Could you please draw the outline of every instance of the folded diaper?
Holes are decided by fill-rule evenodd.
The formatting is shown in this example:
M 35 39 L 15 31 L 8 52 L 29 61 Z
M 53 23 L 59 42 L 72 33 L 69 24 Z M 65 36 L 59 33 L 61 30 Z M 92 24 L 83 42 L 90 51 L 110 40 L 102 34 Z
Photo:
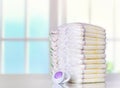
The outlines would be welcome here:
M 101 35 L 101 32 L 99 33 L 99 31 L 93 29 L 93 30 L 91 29 L 91 32 L 90 32 L 90 29 L 89 32 L 86 31 L 86 28 L 84 28 L 84 25 L 80 24 L 79 25 L 77 24 L 66 25 L 59 28 L 58 30 L 60 35 L 61 34 L 63 36 L 65 33 L 67 36 L 76 36 L 77 37 L 79 36 L 79 37 L 92 37 L 92 38 L 102 38 L 102 39 L 105 38 L 106 35 L 104 31 Z M 66 33 L 64 31 L 66 31 Z M 97 31 L 97 33 L 95 31 Z M 68 32 L 68 31 L 70 31 Z M 94 33 L 95 32 L 95 33 Z
M 74 49 L 68 49 L 70 52 L 78 54 L 102 54 L 106 51 L 97 49 L 91 50 L 84 50 L 76 49 L 78 50 Z M 56 50 L 58 47 L 57 46 L 53 46 L 53 48 L 51 45 L 50 52 L 51 54 L 56 53 L 58 53 L 53 51 Z
M 104 64 L 78 64 L 80 65 L 77 64 L 75 65 L 71 65 L 71 67 L 67 67 L 72 69 L 73 67 L 74 69 L 77 68 L 76 70 L 78 70 L 78 68 L 81 69 L 105 69 L 106 67 L 106 65 Z
M 104 59 L 105 61 L 105 57 L 103 58 L 84 58 L 87 60 L 103 60 Z
M 95 50 L 97 49 L 93 50 L 81 50 L 79 49 L 75 50 L 77 49 L 72 49 L 68 48 L 68 49 L 71 53 L 82 54 L 86 54 L 84 55 L 89 54 L 102 54 L 106 51 L 102 50 L 98 50 L 100 49 Z M 51 50 L 51 52 L 52 52 L 52 51 Z
M 102 28 L 94 25 L 84 24 L 84 28 L 89 30 L 90 29 L 101 31 L 105 32 L 105 29 Z
M 73 83 L 89 83 L 94 82 L 92 83 L 97 82 L 105 82 L 105 78 L 96 78 L 92 79 L 76 79 L 78 80 L 74 79 L 75 80 L 71 79 L 70 82 Z
M 83 69 L 85 70 L 77 69 L 79 70 L 72 68 L 68 70 L 70 71 L 69 72 L 72 74 L 105 74 L 106 70 L 107 69 Z
M 101 32 L 94 30 L 90 31 L 92 30 L 84 30 L 83 28 L 83 30 L 79 27 L 78 27 L 73 30 L 73 27 L 68 27 L 69 31 L 68 29 L 70 35 L 73 34 L 77 34 L 84 35 L 88 33 L 89 33 L 93 34 L 91 33 L 100 35 L 105 36 L 107 34 L 105 32 Z M 61 31 L 60 33 L 62 33 Z
M 88 50 L 83 50 L 83 53 L 86 54 L 100 54 L 106 52 L 103 50 L 90 50 L 86 51 Z
M 106 33 L 104 31 L 96 30 L 90 28 L 86 30 L 85 31 L 85 32 L 98 34 L 105 35 Z
M 101 35 L 97 34 L 86 33 L 85 36 L 87 37 L 100 38 L 106 38 L 105 35 Z
M 106 88 L 106 84 L 104 83 L 87 83 L 83 84 L 71 84 L 63 85 L 63 88 L 102 88 Z M 60 88 L 58 87 L 53 87 L 56 88 Z M 66 87 L 66 86 L 67 86 L 68 87 Z
M 76 46 L 76 44 L 71 44 L 73 45 L 68 44 L 66 45 L 72 49 L 74 49 L 78 50 L 76 49 L 81 50 L 103 50 L 107 47 L 103 46 L 82 46 L 80 45 Z M 68 49 L 69 49 L 69 48 L 68 47 Z
M 90 60 L 84 60 L 84 63 L 87 64 L 102 64 L 106 62 L 105 59 L 100 59 L 102 60 L 97 59 L 97 60 L 92 59 Z
M 85 37 L 94 38 L 98 38 L 103 39 L 107 37 L 105 37 L 106 35 L 97 34 L 89 33 L 79 32 L 75 31 L 77 32 L 70 31 L 72 32 L 69 34 L 67 34 L 69 38 L 70 36 L 81 37 Z M 61 33 L 60 33 L 61 35 L 63 34 Z
M 72 24 L 68 24 L 61 27 L 66 27 L 67 25 L 69 29 L 79 30 L 85 32 L 95 33 L 102 34 L 106 34 L 104 29 L 96 26 L 85 24 L 84 24 L 76 23 L 78 24 L 74 23 L 70 23 Z
M 87 40 L 89 41 L 84 41 L 84 45 L 97 45 L 95 46 L 100 45 L 105 45 L 107 43 L 103 41 L 91 41 Z
M 88 41 L 100 41 L 105 42 L 105 39 L 103 38 L 104 39 L 100 38 L 94 38 L 83 36 L 84 37 L 76 36 L 69 36 L 69 39 L 74 39 L 78 41 L 78 40 L 81 41 L 81 40 Z M 53 39 L 54 39 L 54 38 L 53 37 Z
M 106 40 L 106 34 L 105 29 L 102 28 L 97 26 L 81 23 L 71 23 L 69 24 L 65 24 L 57 28 L 59 29 L 55 30 L 51 30 L 50 33 L 50 51 L 51 61 L 52 71 L 53 73 L 57 71 L 59 71 L 68 72 L 71 76 L 70 82 L 75 83 L 80 83 L 99 82 L 104 82 L 105 80 L 106 63 L 105 59 L 106 55 L 105 56 Z
M 76 54 L 74 53 L 70 54 L 69 52 L 68 57 L 68 58 L 72 58 L 69 60 L 76 58 L 78 58 L 80 61 L 80 59 L 91 58 L 105 58 L 105 54 L 84 54 L 86 55 L 82 54 Z M 74 56 L 73 57 L 73 55 L 74 55 Z
M 75 80 L 76 79 L 91 79 L 100 78 L 104 78 L 105 76 L 105 74 L 71 74 L 71 79 Z
M 91 40 L 81 40 L 81 41 L 77 41 L 77 39 L 70 39 L 71 41 L 69 41 L 69 44 L 80 44 L 80 45 L 87 45 L 90 46 L 91 45 L 91 46 L 94 45 L 94 46 L 105 45 L 107 43 L 103 41 L 91 41 Z M 75 41 L 74 43 L 73 41 Z M 59 41 L 62 42 L 62 41 Z M 75 40 L 76 40 L 76 41 Z
M 106 62 L 105 59 L 81 59 L 81 60 L 78 58 L 73 58 L 66 60 L 70 63 L 77 64 L 101 64 Z
M 104 54 L 87 54 L 86 53 L 85 58 L 105 58 L 106 55 Z

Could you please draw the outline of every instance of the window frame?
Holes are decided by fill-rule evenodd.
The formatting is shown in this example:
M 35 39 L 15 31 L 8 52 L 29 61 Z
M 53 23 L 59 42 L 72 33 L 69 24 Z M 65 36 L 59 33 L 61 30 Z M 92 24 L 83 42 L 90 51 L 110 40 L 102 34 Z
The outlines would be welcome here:
M 27 29 L 29 29 L 28 24 L 28 18 L 29 20 L 27 11 L 28 9 L 27 10 L 28 6 L 27 8 L 28 5 L 27 4 L 28 0 L 25 0 L 24 4 L 25 6 L 25 13 L 24 11 L 25 17 L 25 37 L 23 38 L 4 38 L 4 37 L 3 33 L 4 34 L 3 13 L 3 0 L 0 0 L 0 74 L 4 74 L 4 61 L 3 57 L 4 58 L 3 54 L 4 50 L 4 41 L 24 41 L 25 43 L 25 74 L 28 74 L 29 72 L 29 55 L 28 51 L 29 52 L 28 48 L 29 46 L 28 41 L 49 41 L 49 38 L 29 38 L 28 35 L 29 30 Z M 49 3 L 49 9 L 50 7 L 49 11 L 50 15 L 49 13 L 49 31 L 52 30 L 56 30 L 58 25 L 65 24 L 67 19 L 65 19 L 67 15 L 66 10 L 67 12 L 67 0 L 50 0 Z M 120 39 L 118 38 L 116 38 L 116 30 L 115 32 L 116 28 L 116 0 L 112 0 L 114 1 L 113 6 L 113 29 L 114 31 L 113 36 L 114 34 L 113 38 L 108 38 L 107 40 L 108 42 L 112 42 L 113 44 L 113 53 L 114 51 L 113 58 L 117 57 L 115 56 L 116 46 L 115 47 L 116 43 L 116 42 L 120 42 Z M 89 12 L 88 17 L 89 18 L 88 20 L 89 22 L 87 23 L 91 23 L 92 17 L 91 19 L 92 13 L 92 1 L 94 0 L 88 0 L 88 4 L 87 4 L 89 8 L 88 9 Z M 114 68 L 116 68 L 115 65 L 115 63 L 118 61 L 116 60 L 113 61 Z
M 3 15 L 4 15 L 3 12 L 3 0 L 0 0 L 0 14 L 1 12 L 0 16 L 0 20 L 1 18 L 0 23 L 0 74 L 5 74 L 4 67 L 4 54 L 3 56 L 4 48 L 4 42 L 7 41 L 23 41 L 25 45 L 24 44 L 25 48 L 24 46 L 25 53 L 24 60 L 25 60 L 25 64 L 24 65 L 25 69 L 24 73 L 27 74 L 31 73 L 30 72 L 30 70 L 29 66 L 30 68 L 29 63 L 29 47 L 28 49 L 29 45 L 28 41 L 41 41 L 39 42 L 43 41 L 47 41 L 47 43 L 49 39 L 47 37 L 45 38 L 46 37 L 32 38 L 28 36 L 29 29 L 28 25 L 29 27 L 28 20 L 29 20 L 28 15 L 28 5 L 27 4 L 28 0 L 26 0 L 24 1 L 24 5 L 25 9 L 24 7 L 25 11 L 24 9 L 25 20 L 24 18 L 25 24 L 24 28 L 25 30 L 25 35 L 24 33 L 25 37 L 23 38 L 5 38 L 3 34 L 4 34 L 4 28 L 3 24 L 4 26 Z

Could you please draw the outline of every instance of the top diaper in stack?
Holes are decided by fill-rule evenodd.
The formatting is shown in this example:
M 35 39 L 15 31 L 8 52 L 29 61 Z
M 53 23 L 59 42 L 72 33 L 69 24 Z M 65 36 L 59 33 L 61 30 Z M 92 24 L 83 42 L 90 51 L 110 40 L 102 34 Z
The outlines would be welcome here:
M 105 80 L 105 73 L 106 69 L 105 58 L 105 49 L 106 41 L 105 43 L 106 35 L 105 31 L 103 28 L 96 26 L 88 24 L 78 23 L 69 23 L 71 24 L 66 24 L 59 27 L 58 28 L 57 30 L 51 30 L 50 35 L 50 41 L 51 49 L 50 47 L 51 55 L 51 59 L 52 71 L 53 73 L 57 71 L 59 71 L 68 72 L 71 76 L 70 82 L 75 83 L 80 83 L 99 82 L 104 82 Z

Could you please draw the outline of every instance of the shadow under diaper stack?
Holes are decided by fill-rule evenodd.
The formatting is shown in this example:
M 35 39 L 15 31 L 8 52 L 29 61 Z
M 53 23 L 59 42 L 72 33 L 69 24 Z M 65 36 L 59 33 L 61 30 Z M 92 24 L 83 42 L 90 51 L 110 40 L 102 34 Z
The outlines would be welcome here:
M 51 30 L 50 33 L 50 51 L 51 61 L 52 73 L 54 73 L 58 71 L 61 71 L 69 73 L 71 77 L 69 82 L 76 83 L 83 83 L 100 82 L 104 82 L 105 80 L 106 65 L 105 56 L 106 35 L 105 31 L 103 28 L 93 25 L 81 23 L 68 23 L 70 24 L 65 24 L 59 27 L 55 30 Z

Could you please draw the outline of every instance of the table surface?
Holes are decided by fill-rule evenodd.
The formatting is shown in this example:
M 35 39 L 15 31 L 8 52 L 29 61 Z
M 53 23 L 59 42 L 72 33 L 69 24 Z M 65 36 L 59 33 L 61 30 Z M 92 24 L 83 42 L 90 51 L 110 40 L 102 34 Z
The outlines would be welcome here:
M 84 84 L 71 84 L 57 85 L 53 84 L 49 75 L 29 75 L 25 74 L 27 75 L 0 75 L 0 88 L 120 88 L 120 74 L 111 74 L 107 75 L 106 80 L 106 82 L 104 83 L 100 83 Z

